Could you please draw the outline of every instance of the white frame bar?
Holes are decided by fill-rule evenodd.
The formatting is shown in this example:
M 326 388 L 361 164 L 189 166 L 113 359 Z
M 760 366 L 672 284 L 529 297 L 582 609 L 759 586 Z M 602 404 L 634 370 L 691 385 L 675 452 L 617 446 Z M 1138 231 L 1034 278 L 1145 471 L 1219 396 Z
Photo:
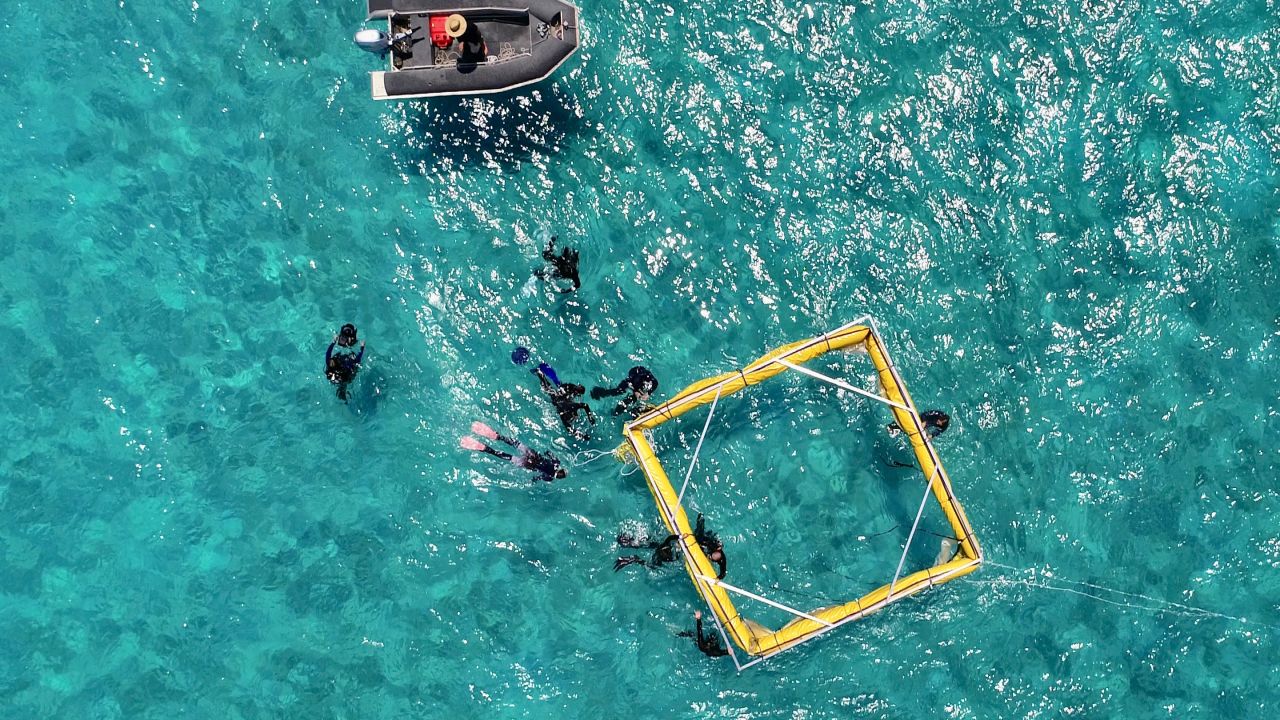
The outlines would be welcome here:
M 939 466 L 935 462 L 935 468 L 929 477 L 921 502 L 895 573 L 894 577 L 889 586 L 888 598 L 892 598 L 899 578 L 916 531 L 931 492 L 934 480 L 937 475 Z
M 729 584 L 715 578 L 699 575 L 700 580 L 708 584 L 721 587 L 727 590 L 761 602 L 799 617 L 811 620 L 829 628 L 834 626 L 833 624 L 820 618 L 777 602 Z
M 683 496 L 688 486 L 699 456 L 701 448 L 720 397 L 723 387 L 718 387 L 717 392 L 710 409 L 703 429 L 696 447 L 695 452 L 688 469 L 684 481 L 677 498 L 677 505 L 682 504 Z
M 790 369 L 829 383 L 835 386 L 897 408 L 909 413 L 911 412 L 910 408 L 873 393 L 855 387 L 843 381 L 795 364 L 783 359 L 779 358 L 772 361 Z

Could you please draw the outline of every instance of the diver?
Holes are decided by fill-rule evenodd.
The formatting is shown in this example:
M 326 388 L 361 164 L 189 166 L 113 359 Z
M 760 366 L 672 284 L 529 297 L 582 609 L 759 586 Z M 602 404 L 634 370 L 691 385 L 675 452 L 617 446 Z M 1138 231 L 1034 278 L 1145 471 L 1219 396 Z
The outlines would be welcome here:
M 326 350 L 325 363 L 325 374 L 332 384 L 337 385 L 337 397 L 346 402 L 348 385 L 353 381 L 360 367 L 366 344 L 361 340 L 358 353 L 352 350 L 357 342 L 357 329 L 352 323 L 346 323 L 340 330 Z M 335 353 L 335 347 L 341 348 Z
M 640 564 L 652 569 L 656 569 L 676 559 L 676 545 L 679 535 L 670 535 L 660 542 L 639 543 L 632 535 L 624 533 L 618 536 L 617 541 L 620 546 L 635 549 L 645 549 L 654 550 L 651 559 L 646 562 L 642 557 L 635 555 L 618 557 L 615 561 L 614 568 L 615 572 L 629 565 Z M 719 567 L 717 578 L 723 580 L 727 571 L 727 561 L 722 543 L 714 532 L 705 529 L 703 514 L 698 513 L 693 536 L 710 561 Z
M 612 389 L 598 386 L 592 389 L 591 394 L 592 399 L 599 399 L 604 397 L 621 395 L 630 393 L 617 404 L 612 413 L 616 416 L 626 411 L 637 417 L 649 408 L 650 394 L 658 388 L 658 380 L 646 367 L 636 366 L 629 371 L 627 377 Z
M 581 287 L 578 268 L 579 254 L 577 250 L 569 247 L 564 247 L 558 256 L 555 251 L 555 245 L 559 236 L 551 236 L 546 249 L 542 253 L 543 260 L 550 263 L 550 267 L 541 269 L 536 272 L 537 277 L 550 281 L 562 280 L 572 282 L 573 288 L 558 287 L 558 292 L 565 294 L 574 292 Z
M 614 565 L 614 571 L 616 572 L 629 565 L 640 564 L 652 569 L 657 569 L 664 564 L 674 561 L 676 556 L 674 545 L 679 535 L 670 535 L 660 542 L 641 543 L 631 535 L 623 533 L 616 538 L 619 546 L 634 549 L 648 549 L 654 551 L 648 563 L 639 555 L 621 556 L 616 559 Z
M 501 435 L 484 423 L 477 421 L 471 425 L 472 432 L 491 440 L 498 440 L 514 448 L 518 454 L 497 450 L 470 436 L 463 436 L 460 441 L 460 446 L 465 449 L 482 452 L 511 462 L 521 468 L 533 471 L 536 475 L 532 482 L 540 480 L 548 482 L 567 477 L 567 472 L 558 459 L 549 453 L 540 453 L 531 449 L 515 440 Z
M 714 658 L 722 657 L 729 654 L 721 643 L 719 638 L 713 633 L 704 633 L 702 625 L 702 611 L 695 611 L 695 622 L 696 632 L 684 631 L 677 633 L 677 637 L 694 637 L 699 650 L 709 657 Z
M 950 422 L 950 417 L 944 412 L 940 410 L 929 410 L 921 413 L 920 417 L 925 431 L 931 439 L 936 438 L 948 429 Z M 895 421 L 886 427 L 891 431 L 901 431 L 903 430 Z
M 543 390 L 551 401 L 565 429 L 578 440 L 589 440 L 589 434 L 574 427 L 580 410 L 585 410 L 587 418 L 591 425 L 595 424 L 596 418 L 587 404 L 576 401 L 587 391 L 583 385 L 569 383 L 560 384 L 553 369 L 545 363 L 541 363 L 532 372 L 538 377 Z
M 713 531 L 706 530 L 703 515 L 699 513 L 696 519 L 694 534 L 695 539 L 706 554 L 709 560 L 718 565 L 719 569 L 717 576 L 718 581 L 724 579 L 727 571 L 727 564 L 723 544 Z
M 577 423 L 579 411 L 585 410 L 588 421 L 593 426 L 597 419 L 588 405 L 575 399 L 585 394 L 585 386 L 569 383 L 561 383 L 555 370 L 547 363 L 541 362 L 531 372 L 538 377 L 541 387 L 551 401 L 565 429 L 576 438 L 584 441 L 589 439 L 589 434 L 573 426 Z M 511 354 L 512 362 L 517 365 L 527 365 L 532 354 L 528 348 L 519 345 Z

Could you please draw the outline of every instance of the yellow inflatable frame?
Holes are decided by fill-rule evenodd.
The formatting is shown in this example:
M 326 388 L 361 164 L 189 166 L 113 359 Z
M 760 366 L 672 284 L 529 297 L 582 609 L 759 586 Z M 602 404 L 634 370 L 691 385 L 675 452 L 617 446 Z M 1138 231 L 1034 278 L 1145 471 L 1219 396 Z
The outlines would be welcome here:
M 982 551 L 904 383 L 887 352 L 873 321 L 863 318 L 828 333 L 780 347 L 738 370 L 696 382 L 628 424 L 624 429 L 625 442 L 619 453 L 632 455 L 642 469 L 666 527 L 678 537 L 686 568 L 699 594 L 707 602 L 722 634 L 755 660 L 742 664 L 729 646 L 735 665 L 741 669 L 820 635 L 847 622 L 863 618 L 897 601 L 975 571 L 983 561 Z M 698 407 L 764 381 L 789 369 L 824 379 L 856 393 L 870 396 L 890 407 L 897 425 L 903 428 L 928 484 L 925 500 L 930 490 L 942 509 L 958 541 L 957 553 L 949 561 L 894 580 L 849 603 L 800 612 L 715 579 L 717 572 L 696 541 L 685 509 L 645 434 L 660 425 Z M 864 350 L 875 366 L 883 396 L 877 396 L 802 367 L 804 362 L 830 351 Z M 796 614 L 796 619 L 774 632 L 740 615 L 730 596 L 730 590 Z

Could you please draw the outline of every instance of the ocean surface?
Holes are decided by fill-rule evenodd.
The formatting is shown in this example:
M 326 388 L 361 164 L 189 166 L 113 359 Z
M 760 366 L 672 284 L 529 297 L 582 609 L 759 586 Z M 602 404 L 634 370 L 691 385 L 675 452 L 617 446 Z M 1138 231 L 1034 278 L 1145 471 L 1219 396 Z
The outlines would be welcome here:
M 6 349 L 0 367 L 0 719 L 299 718 L 1274 718 L 1280 705 L 1280 390 L 1280 7 L 1275 0 L 868 2 L 580 2 L 585 42 L 553 79 L 510 95 L 403 103 L 372 102 L 366 73 L 379 65 L 349 42 L 364 17 L 362 2 L 90 0 L 54 10 L 47 2 L 5 0 L 0 27 L 0 332 Z M 658 535 L 658 515 L 639 475 L 607 454 L 621 440 L 610 400 L 590 401 L 600 418 L 589 441 L 568 439 L 532 375 L 508 358 L 522 344 L 569 382 L 608 385 L 643 364 L 660 378 L 658 397 L 865 314 L 875 317 L 919 407 L 949 411 L 953 425 L 936 443 L 990 562 L 980 570 L 744 671 L 701 655 L 687 638 L 699 600 L 682 569 L 613 571 L 619 531 Z M 850 599 L 892 578 L 923 487 L 880 407 L 807 378 L 789 377 L 719 403 L 685 500 L 727 544 L 730 582 L 803 610 Z M 458 447 L 477 419 L 571 464 L 565 480 L 538 484 L 512 465 Z M 346 321 L 368 342 L 364 366 L 344 405 L 321 373 L 326 344 Z M 531 279 L 549 235 L 581 251 L 582 290 L 564 296 Z M 700 410 L 654 433 L 662 458 L 680 483 L 707 414 Z M 907 566 L 927 566 L 947 529 L 933 507 L 912 544 Z M 865 359 L 849 354 L 814 365 L 868 387 Z M 777 625 L 778 613 L 743 602 L 743 613 Z

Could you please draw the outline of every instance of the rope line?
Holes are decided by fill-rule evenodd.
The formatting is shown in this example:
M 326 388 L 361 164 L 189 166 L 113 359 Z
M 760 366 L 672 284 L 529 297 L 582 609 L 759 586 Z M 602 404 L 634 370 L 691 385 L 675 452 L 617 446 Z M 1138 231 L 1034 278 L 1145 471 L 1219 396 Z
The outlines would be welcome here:
M 585 467 L 606 456 L 613 456 L 613 451 L 586 449 L 568 456 L 570 466 L 580 468 Z
M 968 583 L 996 587 L 1020 586 L 1068 593 L 1090 598 L 1107 604 L 1159 613 L 1188 617 L 1211 618 L 1234 621 L 1242 624 L 1280 630 L 1280 626 L 1253 621 L 1243 617 L 1235 616 L 1148 595 L 1123 591 L 1084 581 L 1076 581 L 1049 574 L 1049 578 L 1059 582 L 1149 602 L 1156 605 L 1145 605 L 1106 598 L 1081 590 L 1051 584 L 1048 580 L 1036 577 L 1036 568 L 1019 568 L 987 560 L 986 564 L 1013 572 L 1030 573 L 1032 577 L 1024 578 L 1008 578 L 1002 577 L 989 580 L 966 579 Z M 1039 571 L 1043 577 L 1045 571 Z

